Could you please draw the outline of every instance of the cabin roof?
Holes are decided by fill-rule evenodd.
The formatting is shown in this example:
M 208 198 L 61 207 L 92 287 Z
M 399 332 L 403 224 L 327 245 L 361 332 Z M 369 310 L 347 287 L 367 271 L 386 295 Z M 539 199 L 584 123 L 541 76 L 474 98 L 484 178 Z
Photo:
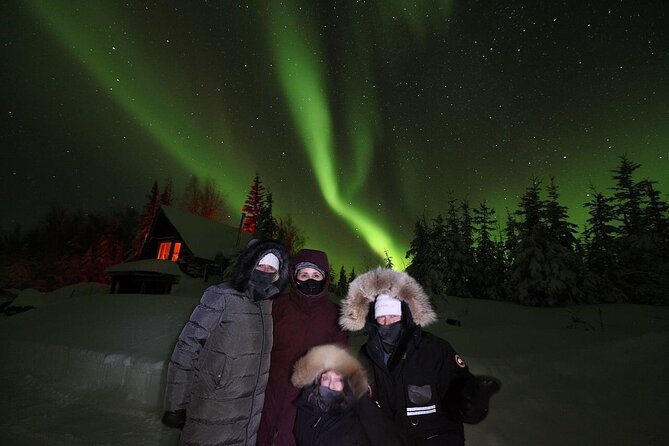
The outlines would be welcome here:
M 237 245 L 238 229 L 234 227 L 198 216 L 192 214 L 174 207 L 162 205 L 161 210 L 165 216 L 172 224 L 195 257 L 214 260 L 219 252 L 227 257 L 246 245 L 251 238 L 250 234 L 241 231 L 239 244 Z

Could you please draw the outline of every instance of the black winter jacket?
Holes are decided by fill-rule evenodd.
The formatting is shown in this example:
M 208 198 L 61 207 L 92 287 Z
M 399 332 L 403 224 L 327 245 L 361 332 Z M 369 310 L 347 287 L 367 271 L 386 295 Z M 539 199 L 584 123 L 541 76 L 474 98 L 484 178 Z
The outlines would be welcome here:
M 356 331 L 366 328 L 370 340 L 360 350 L 359 359 L 367 371 L 373 398 L 377 400 L 383 412 L 399 426 L 415 445 L 463 446 L 464 442 L 463 422 L 474 423 L 481 421 L 487 413 L 487 398 L 479 398 L 472 403 L 469 384 L 475 381 L 467 366 L 448 342 L 421 329 L 436 321 L 436 316 L 428 296 L 418 282 L 406 273 L 379 267 L 361 275 L 350 283 L 348 294 L 342 302 L 340 325 L 347 330 Z M 375 300 L 381 293 L 400 300 L 403 331 L 386 363 L 375 317 Z
M 420 326 L 414 325 L 406 329 L 397 349 L 389 358 L 388 365 L 384 364 L 381 342 L 374 332 L 370 337 L 370 341 L 362 346 L 359 359 L 368 371 L 372 396 L 379 404 L 385 415 L 401 426 L 406 435 L 418 445 L 464 446 L 463 420 L 469 422 L 476 422 L 472 415 L 461 413 L 460 396 L 462 387 L 468 378 L 473 377 L 464 362 L 447 341 L 423 331 Z
M 294 431 L 298 446 L 401 446 L 405 445 L 397 430 L 384 416 L 374 401 L 366 395 L 357 400 L 350 398 L 348 407 L 334 413 L 325 413 L 313 403 L 308 400 L 308 396 L 313 390 L 314 385 L 304 389 L 297 403 L 297 414 Z

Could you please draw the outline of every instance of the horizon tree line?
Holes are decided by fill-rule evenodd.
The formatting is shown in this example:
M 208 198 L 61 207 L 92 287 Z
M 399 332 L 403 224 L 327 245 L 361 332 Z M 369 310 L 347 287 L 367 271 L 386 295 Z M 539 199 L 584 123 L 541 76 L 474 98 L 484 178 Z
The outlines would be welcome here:
M 590 201 L 584 204 L 589 217 L 581 234 L 569 219 L 566 207 L 559 202 L 559 189 L 552 177 L 544 188 L 541 178 L 532 177 L 515 211 L 506 210 L 506 222 L 503 230 L 494 210 L 484 201 L 472 208 L 467 200 L 457 200 L 451 194 L 445 214 L 440 212 L 430 220 L 424 215 L 417 218 L 406 258 L 412 259 L 406 271 L 413 276 L 433 295 L 502 300 L 534 306 L 608 302 L 619 302 L 668 305 L 669 301 L 669 207 L 650 179 L 636 181 L 633 176 L 641 166 L 622 154 L 618 166 L 611 171 L 614 183 L 609 196 L 591 187 Z M 104 268 L 137 257 L 159 205 L 176 205 L 191 213 L 216 220 L 223 211 L 223 198 L 212 179 L 202 182 L 192 175 L 179 200 L 175 200 L 172 181 L 168 177 L 162 189 L 155 180 L 140 214 L 133 207 L 104 213 L 69 212 L 54 206 L 37 227 L 24 234 L 20 227 L 0 233 L 0 287 L 52 289 L 83 281 L 107 282 Z M 273 216 L 273 198 L 256 173 L 242 208 L 241 229 L 255 235 L 281 240 L 293 254 L 304 246 L 305 238 L 290 216 L 278 219 Z M 342 264 L 337 279 L 331 267 L 331 291 L 342 297 L 347 291 L 348 285 L 356 276 L 354 267 L 348 275 Z M 380 265 L 392 268 L 394 263 L 387 253 Z
M 575 224 L 569 221 L 567 208 L 560 203 L 558 187 L 553 177 L 544 188 L 541 179 L 534 177 L 521 197 L 518 207 L 514 212 L 507 211 L 505 229 L 500 229 L 494 211 L 484 201 L 471 210 L 467 201 L 450 198 L 445 216 L 439 213 L 429 221 L 424 215 L 418 218 L 414 226 L 414 235 L 406 256 L 412 260 L 406 271 L 417 279 L 431 294 L 510 301 L 533 306 L 555 306 L 586 303 L 628 303 L 669 305 L 669 207 L 650 179 L 635 180 L 634 175 L 641 165 L 622 155 L 618 166 L 612 170 L 614 185 L 609 196 L 592 188 L 591 200 L 583 205 L 588 209 L 588 216 L 583 233 L 578 236 Z

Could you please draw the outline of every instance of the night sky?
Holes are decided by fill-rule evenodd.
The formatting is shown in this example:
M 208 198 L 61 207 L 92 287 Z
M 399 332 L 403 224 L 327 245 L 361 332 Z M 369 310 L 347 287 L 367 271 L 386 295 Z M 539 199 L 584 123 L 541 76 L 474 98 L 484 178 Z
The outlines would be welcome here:
M 669 186 L 669 1 L 302 1 L 290 0 L 265 2 L 10 0 L 0 6 L 2 46 L 2 143 L 0 179 L 1 228 L 34 225 L 53 204 L 93 211 L 133 205 L 141 209 L 153 181 L 172 177 L 180 194 L 190 175 L 215 179 L 225 197 L 229 223 L 236 225 L 250 184 L 256 171 L 275 198 L 274 216 L 290 215 L 307 236 L 307 247 L 327 250 L 334 268 L 355 266 L 358 273 L 377 262 L 386 250 L 400 268 L 418 215 L 446 213 L 450 193 L 474 206 L 487 199 L 503 223 L 534 175 L 548 182 L 553 175 L 574 223 L 583 224 L 590 185 L 608 194 L 613 170 L 623 152 L 642 165 L 637 179 L 652 178 L 666 201 Z

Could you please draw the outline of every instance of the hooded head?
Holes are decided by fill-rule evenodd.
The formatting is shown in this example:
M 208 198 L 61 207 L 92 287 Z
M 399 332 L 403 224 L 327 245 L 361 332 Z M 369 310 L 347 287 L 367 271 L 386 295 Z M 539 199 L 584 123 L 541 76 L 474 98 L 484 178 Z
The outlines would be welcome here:
M 268 252 L 259 260 L 256 269 L 263 269 L 269 272 L 278 272 L 280 268 L 280 261 L 276 255 L 272 252 Z
M 379 267 L 359 276 L 350 283 L 348 294 L 341 304 L 342 308 L 339 323 L 344 330 L 357 331 L 363 329 L 367 321 L 377 316 L 369 313 L 371 308 L 372 314 L 376 310 L 376 299 L 380 296 L 387 296 L 399 300 L 400 306 L 400 313 L 407 323 L 413 323 L 424 327 L 436 321 L 436 314 L 431 306 L 430 299 L 418 282 L 406 273 Z M 386 311 L 397 312 L 397 304 L 382 297 L 379 307 L 379 311 L 386 312 Z
M 318 297 L 327 296 L 330 282 L 330 271 L 329 262 L 326 253 L 320 250 L 306 249 L 302 249 L 296 253 L 291 262 L 290 273 L 290 278 L 293 288 L 306 297 Z M 324 278 L 320 281 L 312 278 L 297 278 L 301 271 L 317 272 Z
M 327 371 L 333 371 L 343 376 L 346 387 L 356 399 L 361 397 L 367 392 L 368 380 L 365 371 L 360 362 L 343 348 L 334 344 L 315 346 L 308 351 L 306 355 L 301 358 L 296 362 L 291 379 L 292 384 L 297 387 L 302 388 L 311 385 L 319 386 L 321 375 Z
M 257 301 L 276 297 L 288 282 L 288 270 L 289 256 L 285 247 L 276 241 L 264 239 L 253 239 L 248 244 L 246 248 L 240 255 L 237 261 L 237 267 L 233 283 L 233 287 L 240 292 L 251 291 Z M 275 273 L 261 271 L 265 265 L 275 269 Z

